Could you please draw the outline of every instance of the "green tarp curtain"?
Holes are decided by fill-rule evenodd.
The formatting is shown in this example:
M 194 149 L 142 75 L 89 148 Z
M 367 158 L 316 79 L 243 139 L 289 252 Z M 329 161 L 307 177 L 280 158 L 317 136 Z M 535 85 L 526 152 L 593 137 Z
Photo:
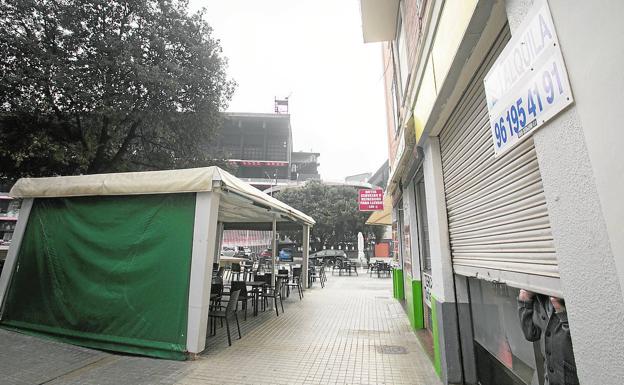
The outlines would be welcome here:
M 155 195 L 58 198 L 35 199 L 20 250 L 0 323 L 3 327 L 38 335 L 43 335 L 83 346 L 164 358 L 185 359 L 188 297 L 195 202 L 195 193 Z

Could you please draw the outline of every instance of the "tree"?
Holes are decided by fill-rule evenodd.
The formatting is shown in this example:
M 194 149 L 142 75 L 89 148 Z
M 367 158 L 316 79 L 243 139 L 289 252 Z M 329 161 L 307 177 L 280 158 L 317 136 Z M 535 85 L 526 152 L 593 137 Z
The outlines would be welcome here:
M 351 187 L 339 186 L 329 186 L 318 181 L 309 181 L 303 187 L 283 190 L 276 194 L 276 198 L 314 218 L 316 222 L 311 231 L 311 240 L 315 240 L 321 245 L 334 245 L 346 242 L 357 242 L 357 232 L 362 232 L 365 238 L 371 237 L 375 226 L 366 226 L 365 222 L 371 213 L 359 211 L 357 201 L 358 195 L 357 191 Z
M 10 180 L 23 176 L 32 176 L 179 168 L 211 164 L 218 155 L 207 152 L 220 124 L 220 111 L 226 107 L 235 85 L 225 74 L 226 64 L 219 42 L 212 37 L 212 29 L 203 19 L 203 10 L 190 16 L 186 0 L 63 0 L 0 0 L 0 179 Z

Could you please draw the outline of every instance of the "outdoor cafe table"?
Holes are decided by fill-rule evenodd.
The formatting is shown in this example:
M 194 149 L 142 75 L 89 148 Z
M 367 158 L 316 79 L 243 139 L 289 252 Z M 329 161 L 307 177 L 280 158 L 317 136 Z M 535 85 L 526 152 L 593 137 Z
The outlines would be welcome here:
M 252 287 L 251 291 L 254 296 L 254 316 L 257 316 L 258 312 L 260 289 L 267 285 L 267 283 L 263 281 L 246 281 L 245 284 Z
M 344 261 L 346 262 L 343 262 L 343 267 L 348 273 L 350 277 L 353 270 L 356 274 L 357 276 L 357 267 L 355 262 L 348 261 Z M 339 270 L 339 275 L 342 275 L 341 270 Z
M 241 263 L 244 261 L 249 261 L 249 259 L 245 258 L 234 257 L 224 256 L 220 256 L 219 261 L 220 266 L 223 266 L 230 265 L 233 263 Z

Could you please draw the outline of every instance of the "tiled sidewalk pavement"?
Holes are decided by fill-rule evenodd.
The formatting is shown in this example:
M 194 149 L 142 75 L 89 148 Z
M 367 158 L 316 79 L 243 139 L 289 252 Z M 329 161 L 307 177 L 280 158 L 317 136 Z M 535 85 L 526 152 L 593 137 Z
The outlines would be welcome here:
M 243 330 L 243 339 L 233 341 L 233 346 L 228 349 L 225 339 L 209 338 L 208 350 L 191 365 L 193 370 L 178 383 L 186 385 L 205 384 L 416 384 L 436 385 L 440 384 L 432 365 L 410 328 L 408 320 L 399 303 L 391 298 L 391 279 L 369 278 L 365 273 L 357 277 L 331 277 L 323 290 L 317 283 L 314 288 L 306 291 L 303 301 L 291 295 L 285 313 L 276 318 L 274 314 L 251 330 Z
M 409 384 L 440 385 L 432 365 L 410 328 L 408 321 L 400 305 L 391 298 L 391 279 L 373 278 L 361 273 L 359 277 L 331 277 L 323 290 L 316 284 L 314 288 L 306 291 L 302 302 L 293 294 L 284 304 L 286 312 L 277 317 L 270 310 L 241 323 L 243 338 L 238 340 L 234 326 L 233 346 L 228 348 L 224 329 L 217 329 L 217 336 L 207 338 L 207 350 L 195 361 L 180 362 L 110 354 L 40 339 L 0 330 L 0 384 L 11 384 L 177 384 L 189 385 L 200 384 Z

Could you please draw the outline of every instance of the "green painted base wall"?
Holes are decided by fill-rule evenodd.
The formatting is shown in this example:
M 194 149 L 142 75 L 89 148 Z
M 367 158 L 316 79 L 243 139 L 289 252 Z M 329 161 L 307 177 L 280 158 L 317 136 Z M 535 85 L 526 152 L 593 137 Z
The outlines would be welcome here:
M 434 358 L 434 368 L 438 376 L 441 377 L 441 362 L 439 340 L 439 331 L 437 319 L 436 300 L 432 294 L 431 299 L 431 308 L 433 336 Z
M 395 299 L 402 300 L 406 297 L 404 295 L 403 274 L 403 270 L 401 269 L 393 269 L 392 273 L 393 281 L 393 295 Z
M 420 280 L 413 280 L 407 273 L 405 276 L 405 295 L 408 318 L 413 329 L 423 329 L 424 327 L 423 307 L 422 290 L 422 284 Z

